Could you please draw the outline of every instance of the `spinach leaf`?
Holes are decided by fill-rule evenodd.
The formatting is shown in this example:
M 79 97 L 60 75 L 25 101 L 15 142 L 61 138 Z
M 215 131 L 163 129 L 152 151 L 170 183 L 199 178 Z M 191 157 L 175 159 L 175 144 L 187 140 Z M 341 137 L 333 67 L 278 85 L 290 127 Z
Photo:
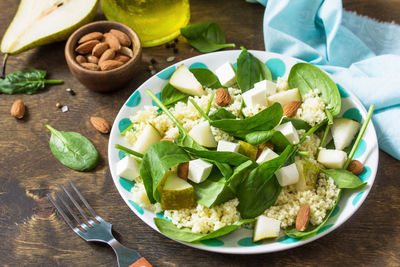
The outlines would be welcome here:
M 167 83 L 163 88 L 161 92 L 161 100 L 164 105 L 168 107 L 180 101 L 187 101 L 189 95 L 182 92 L 178 90 L 169 83 Z
M 234 115 L 230 112 L 224 108 L 219 108 L 213 111 L 213 112 L 209 114 L 209 118 L 214 121 L 224 119 L 236 119 L 236 116 Z
M 59 131 L 50 126 L 46 124 L 46 127 L 50 130 L 51 134 L 50 143 L 50 148 L 54 156 L 64 165 L 72 169 L 79 171 L 88 171 L 96 167 L 98 164 L 99 155 L 95 147 L 87 138 L 80 134 L 75 132 L 65 132 Z
M 235 193 L 237 192 L 237 189 L 240 184 L 246 179 L 248 175 L 251 170 L 257 167 L 257 163 L 256 165 L 252 160 L 248 160 L 235 168 L 233 173 L 229 179 L 227 179 L 227 183 L 230 189 Z
M 185 150 L 199 158 L 208 159 L 220 162 L 221 163 L 226 163 L 235 166 L 237 166 L 247 161 L 252 161 L 250 158 L 242 154 L 234 152 L 222 151 L 203 150 L 199 150 L 188 147 L 184 147 Z M 254 161 L 253 162 L 255 165 Z
M 349 171 L 342 169 L 321 169 L 322 172 L 333 179 L 336 186 L 341 189 L 346 189 L 344 188 L 350 189 L 354 189 L 363 187 L 366 183 L 367 182 L 362 182 L 358 177 Z
M 45 77 L 47 72 L 43 70 L 29 69 L 30 70 L 25 70 L 13 72 L 6 75 L 5 79 L 0 79 L 0 93 L 9 94 L 18 94 L 23 93 L 30 94 L 34 94 L 45 87 L 45 84 L 58 84 L 64 82 L 61 80 L 46 80 Z
M 208 88 L 217 89 L 222 87 L 222 86 L 218 78 L 213 72 L 208 69 L 204 68 L 192 68 L 188 70 L 194 74 L 194 75 L 199 82 L 203 87 Z
M 245 136 L 246 141 L 251 144 L 257 146 L 269 141 L 270 142 L 274 144 L 275 148 L 276 151 L 279 152 L 283 151 L 286 147 L 291 145 L 291 144 L 287 139 L 280 131 L 270 130 L 268 131 L 257 131 L 250 133 Z
M 136 157 L 142 159 L 144 155 L 138 152 L 128 148 L 128 147 L 123 146 L 119 144 L 116 144 L 115 147 L 116 148 L 127 153 Z
M 244 224 L 254 222 L 254 219 L 241 220 L 236 222 L 231 225 L 225 226 L 219 229 L 207 234 L 194 233 L 188 228 L 182 228 L 180 229 L 171 222 L 167 220 L 159 218 L 154 218 L 154 221 L 159 231 L 165 235 L 169 237 L 180 241 L 187 242 L 192 242 L 210 239 L 222 236 L 227 234 L 235 230 L 240 226 Z
M 292 68 L 288 78 L 289 88 L 299 88 L 300 92 L 302 96 L 313 90 L 318 89 L 321 94 L 320 96 L 323 100 L 327 106 L 326 111 L 327 116 L 330 124 L 332 123 L 333 117 L 339 114 L 341 107 L 341 100 L 339 91 L 336 85 L 329 77 L 329 76 L 317 67 L 311 64 L 307 63 L 296 63 Z
M 234 198 L 235 195 L 229 186 L 226 180 L 216 168 L 213 169 L 210 175 L 204 182 L 198 184 L 188 181 L 193 185 L 196 197 L 196 201 L 200 204 L 205 206 L 209 208 L 218 205 L 227 201 Z
M 336 200 L 335 204 L 325 218 L 322 223 L 316 226 L 309 224 L 306 230 L 302 232 L 297 231 L 296 227 L 292 227 L 284 230 L 285 234 L 291 237 L 296 238 L 306 238 L 311 236 L 317 233 L 325 224 L 331 215 L 338 203 L 341 195 L 341 190 L 340 190 Z
M 243 138 L 247 134 L 256 131 L 263 131 L 270 130 L 276 126 L 280 121 L 282 117 L 283 113 L 282 106 L 278 103 L 274 103 L 274 104 L 263 110 L 255 115 L 241 120 L 231 119 L 223 119 L 209 122 L 211 125 L 224 131 L 234 136 Z
M 163 183 L 166 176 L 167 171 L 172 167 L 182 163 L 190 161 L 189 155 L 181 148 L 173 142 L 166 141 L 162 141 L 153 144 L 149 147 L 143 157 L 142 162 L 140 166 L 140 174 L 143 180 L 143 181 L 147 195 L 151 203 L 160 202 L 161 198 L 159 190 Z
M 235 44 L 226 44 L 226 40 L 223 32 L 217 23 L 213 22 L 205 22 L 201 23 L 194 24 L 181 28 L 181 34 L 188 40 L 189 44 L 201 52 L 206 53 L 216 51 L 228 47 L 235 47 Z
M 255 83 L 264 80 L 272 80 L 272 76 L 270 71 L 266 65 L 253 55 L 244 48 L 242 47 L 242 51 L 238 58 L 237 63 L 237 70 L 236 77 L 237 83 L 242 92 L 243 93 L 253 88 Z
M 281 124 L 288 122 L 292 122 L 293 126 L 298 130 L 303 129 L 307 131 L 312 127 L 309 124 L 303 120 L 295 118 L 292 118 L 284 117 L 282 120 Z
M 278 157 L 263 163 L 251 171 L 249 175 L 238 188 L 238 192 L 237 196 L 239 200 L 238 209 L 242 218 L 255 218 L 261 214 L 269 207 L 273 205 L 278 197 L 281 190 L 281 187 L 274 174 L 279 168 L 281 168 L 293 151 L 292 147 L 288 146 Z

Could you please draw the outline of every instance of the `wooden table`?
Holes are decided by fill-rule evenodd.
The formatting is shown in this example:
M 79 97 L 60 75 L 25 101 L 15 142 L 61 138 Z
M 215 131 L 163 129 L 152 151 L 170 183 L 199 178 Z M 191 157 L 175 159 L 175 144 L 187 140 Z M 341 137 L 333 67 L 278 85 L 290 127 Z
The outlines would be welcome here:
M 102 116 L 111 123 L 127 97 L 143 82 L 150 77 L 147 67 L 152 56 L 158 61 L 158 70 L 168 65 L 165 59 L 173 54 L 163 46 L 143 49 L 143 64 L 132 82 L 126 88 L 111 94 L 100 94 L 87 90 L 72 77 L 65 62 L 63 53 L 64 43 L 58 43 L 35 49 L 10 58 L 8 62 L 8 72 L 31 67 L 48 70 L 50 78 L 64 79 L 64 84 L 47 88 L 44 92 L 34 95 L 0 95 L 0 152 L 0 266 L 116 266 L 116 259 L 111 249 L 101 244 L 87 243 L 73 233 L 48 204 L 45 194 L 71 178 L 102 217 L 111 222 L 122 243 L 141 252 L 155 266 L 232 266 L 291 265 L 302 266 L 309 265 L 332 266 L 339 265 L 400 266 L 400 189 L 399 182 L 400 162 L 380 151 L 379 169 L 374 186 L 366 201 L 351 219 L 338 229 L 315 242 L 287 251 L 270 254 L 247 256 L 215 254 L 187 247 L 162 236 L 143 223 L 125 204 L 115 188 L 108 168 L 107 155 L 108 135 L 101 135 L 90 125 L 89 116 Z M 219 23 L 224 30 L 228 41 L 236 43 L 237 47 L 244 45 L 249 49 L 264 50 L 262 30 L 263 6 L 247 3 L 243 0 L 228 1 L 220 0 L 192 0 L 191 5 L 192 23 L 213 20 Z M 100 165 L 92 172 L 82 173 L 71 170 L 59 163 L 51 154 L 48 143 L 50 134 L 44 126 L 47 122 L 60 130 L 80 132 L 92 141 L 101 155 Z M 400 22 L 400 0 L 345 0 L 345 8 L 380 20 Z M 0 5 L 0 35 L 4 33 L 16 10 L 18 0 L 1 0 Z M 18 98 L 22 98 L 29 110 L 24 120 L 16 120 L 9 115 L 11 104 Z M 199 54 L 182 41 L 177 44 L 180 52 L 176 56 L 177 61 Z M 55 106 L 57 102 L 68 105 L 71 111 L 63 113 Z M 73 97 L 64 90 L 69 87 L 78 93 Z

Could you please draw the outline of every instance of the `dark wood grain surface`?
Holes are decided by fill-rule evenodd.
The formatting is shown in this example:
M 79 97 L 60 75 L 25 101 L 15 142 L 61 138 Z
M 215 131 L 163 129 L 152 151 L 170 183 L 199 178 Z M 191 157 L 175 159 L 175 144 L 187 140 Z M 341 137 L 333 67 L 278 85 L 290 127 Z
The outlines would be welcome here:
M 107 154 L 108 135 L 101 135 L 90 125 L 89 116 L 100 116 L 112 123 L 119 109 L 132 91 L 151 76 L 147 69 L 150 57 L 158 61 L 157 68 L 162 69 L 168 65 L 165 59 L 174 54 L 162 46 L 143 49 L 143 63 L 128 87 L 111 94 L 101 94 L 87 90 L 74 79 L 68 70 L 63 53 L 64 43 L 58 43 L 34 49 L 10 58 L 8 62 L 8 72 L 31 67 L 48 70 L 50 78 L 64 79 L 64 84 L 50 87 L 37 95 L 0 95 L 0 266 L 116 266 L 116 259 L 111 249 L 107 246 L 86 242 L 73 233 L 48 204 L 45 194 L 70 179 L 79 187 L 100 216 L 112 223 L 120 241 L 127 246 L 138 250 L 155 266 L 314 266 L 360 265 L 365 266 L 400 266 L 400 185 L 399 180 L 400 162 L 380 151 L 379 168 L 375 183 L 369 196 L 358 212 L 340 228 L 310 244 L 287 251 L 269 254 L 246 256 L 209 253 L 185 246 L 164 237 L 143 223 L 124 203 L 113 183 L 108 169 Z M 244 45 L 249 49 L 264 49 L 262 30 L 263 6 L 247 3 L 243 0 L 191 0 L 191 23 L 214 20 L 224 29 L 227 39 L 239 46 Z M 48 144 L 50 133 L 43 127 L 46 122 L 63 131 L 77 131 L 88 137 L 95 145 L 101 156 L 100 164 L 93 172 L 79 173 L 64 167 L 52 156 Z M 400 23 L 400 0 L 344 0 L 344 8 L 384 21 Z M 0 35 L 3 35 L 16 10 L 18 0 L 1 0 L 0 5 Z M 26 103 L 28 113 L 23 120 L 17 120 L 9 115 L 12 102 L 20 98 Z M 198 55 L 188 44 L 180 39 L 176 61 Z M 68 105 L 71 111 L 63 113 L 55 106 L 57 102 Z M 72 88 L 77 93 L 73 97 L 66 92 L 65 88 Z M 103 18 L 100 13 L 97 19 Z

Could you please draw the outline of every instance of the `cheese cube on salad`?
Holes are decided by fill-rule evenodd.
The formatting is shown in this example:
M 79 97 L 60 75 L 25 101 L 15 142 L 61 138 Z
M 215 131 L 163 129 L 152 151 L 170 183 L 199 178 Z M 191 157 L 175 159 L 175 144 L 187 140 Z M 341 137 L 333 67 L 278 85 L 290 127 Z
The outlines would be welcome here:
M 298 171 L 295 163 L 293 163 L 289 165 L 281 168 L 276 171 L 275 174 L 277 179 L 279 183 L 282 187 L 293 184 L 297 183 L 299 179 L 299 173 Z
M 270 238 L 274 238 L 279 236 L 281 222 L 278 220 L 264 216 L 265 215 L 260 215 L 257 219 L 255 225 L 253 236 L 253 241 L 256 242 L 263 239 Z
M 262 107 L 265 107 L 267 104 L 267 93 L 266 89 L 261 87 L 257 87 L 247 91 L 246 92 L 242 94 L 243 101 L 244 101 L 247 107 L 255 107 L 258 105 Z
M 280 131 L 288 140 L 290 143 L 294 145 L 299 143 L 299 139 L 298 134 L 295 128 L 292 123 L 292 122 L 289 121 L 276 127 L 275 128 L 276 131 Z
M 215 70 L 215 73 L 219 80 L 222 86 L 230 87 L 236 83 L 236 73 L 234 69 L 234 68 L 230 62 L 227 62 L 225 63 Z
M 263 81 L 258 82 L 254 84 L 254 88 L 264 88 L 266 91 L 267 96 L 268 96 L 272 95 L 276 93 L 277 87 L 275 83 L 271 81 L 267 80 L 263 80 Z
M 118 176 L 126 179 L 132 181 L 141 174 L 139 172 L 140 167 L 139 163 L 133 158 L 132 157 L 127 155 L 117 163 L 116 167 L 117 173 Z
M 346 152 L 340 150 L 328 149 L 321 149 L 319 152 L 317 161 L 319 162 L 327 168 L 336 169 L 344 168 L 343 167 L 347 159 L 347 155 Z
M 212 164 L 205 161 L 201 159 L 197 159 L 189 161 L 188 179 L 196 183 L 200 183 L 206 180 L 210 174 L 213 166 Z
M 240 147 L 239 143 L 235 143 L 227 141 L 222 140 L 218 142 L 217 151 L 234 152 L 238 152 Z
M 258 158 L 257 157 L 256 163 L 261 164 L 274 158 L 278 157 L 279 155 L 274 152 L 274 151 L 267 147 L 265 147 Z

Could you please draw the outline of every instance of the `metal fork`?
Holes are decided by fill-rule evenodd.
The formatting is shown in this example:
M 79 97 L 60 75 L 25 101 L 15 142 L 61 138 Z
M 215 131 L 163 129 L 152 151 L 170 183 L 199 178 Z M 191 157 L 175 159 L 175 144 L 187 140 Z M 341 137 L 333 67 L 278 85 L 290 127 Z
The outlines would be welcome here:
M 106 243 L 112 247 L 117 256 L 118 266 L 123 267 L 127 266 L 132 267 L 151 267 L 152 265 L 136 251 L 128 248 L 119 243 L 114 237 L 111 230 L 112 225 L 98 216 L 92 208 L 70 180 L 69 181 L 70 186 L 86 207 L 87 209 L 93 217 L 93 219 L 91 219 L 72 195 L 70 191 L 66 189 L 63 185 L 60 186 L 69 200 L 70 200 L 79 212 L 86 222 L 82 221 L 71 208 L 71 206 L 62 195 L 55 191 L 56 199 L 49 194 L 47 196 L 53 205 L 54 205 L 65 221 L 71 228 L 76 233 L 86 241 L 94 241 Z

